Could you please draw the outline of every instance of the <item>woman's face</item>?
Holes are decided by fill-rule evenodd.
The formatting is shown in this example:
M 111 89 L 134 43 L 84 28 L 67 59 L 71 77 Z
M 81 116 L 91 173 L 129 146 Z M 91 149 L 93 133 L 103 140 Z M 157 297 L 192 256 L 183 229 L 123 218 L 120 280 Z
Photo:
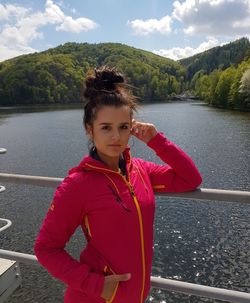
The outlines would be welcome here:
M 120 155 L 126 147 L 130 136 L 130 132 L 132 124 L 131 113 L 131 109 L 126 105 L 118 107 L 112 106 L 103 106 L 98 110 L 94 121 L 92 127 L 89 127 L 87 131 L 89 135 L 93 141 L 99 155 L 103 161 L 107 163 L 113 160 L 118 160 Z

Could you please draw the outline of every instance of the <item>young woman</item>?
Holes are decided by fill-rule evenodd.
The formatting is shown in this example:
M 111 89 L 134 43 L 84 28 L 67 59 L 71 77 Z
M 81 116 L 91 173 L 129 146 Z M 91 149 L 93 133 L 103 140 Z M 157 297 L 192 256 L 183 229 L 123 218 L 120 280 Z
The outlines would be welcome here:
M 152 259 L 153 235 L 153 225 L 155 206 L 154 192 L 173 192 L 190 191 L 195 189 L 201 184 L 201 176 L 190 157 L 158 131 L 153 124 L 139 122 L 133 119 L 133 113 L 136 109 L 135 97 L 130 93 L 125 84 L 123 76 L 113 69 L 105 67 L 95 71 L 94 75 L 87 77 L 84 96 L 88 100 L 85 106 L 84 123 L 87 134 L 94 144 L 89 153 L 78 166 L 70 170 L 68 175 L 57 189 L 54 198 L 35 243 L 35 253 L 40 263 L 55 277 L 67 284 L 67 288 L 64 299 L 65 303 L 100 303 L 104 302 L 123 303 L 144 303 L 150 291 L 150 279 Z M 144 142 L 147 147 L 152 149 L 166 165 L 161 165 L 131 157 L 130 150 L 127 145 L 130 135 Z M 79 261 L 71 257 L 65 249 L 66 244 L 78 226 L 81 226 L 87 240 L 87 244 L 80 256 Z

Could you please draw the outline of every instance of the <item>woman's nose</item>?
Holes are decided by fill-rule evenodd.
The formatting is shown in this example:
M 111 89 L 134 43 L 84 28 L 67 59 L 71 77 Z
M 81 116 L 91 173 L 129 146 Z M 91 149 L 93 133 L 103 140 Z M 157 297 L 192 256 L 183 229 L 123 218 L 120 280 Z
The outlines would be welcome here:
M 120 132 L 118 130 L 114 130 L 112 133 L 112 139 L 119 139 L 120 137 Z

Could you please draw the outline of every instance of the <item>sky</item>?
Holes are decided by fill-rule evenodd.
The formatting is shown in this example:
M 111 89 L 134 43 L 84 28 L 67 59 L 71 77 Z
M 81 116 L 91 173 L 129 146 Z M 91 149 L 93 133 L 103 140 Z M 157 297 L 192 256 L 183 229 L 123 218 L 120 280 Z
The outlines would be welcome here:
M 143 49 L 176 60 L 194 55 L 216 46 L 220 46 L 242 37 L 250 37 L 250 0 L 180 0 L 176 1 L 158 0 L 15 0 L 0 0 L 0 62 L 24 54 L 43 51 L 68 42 L 89 43 L 97 43 L 112 42 L 125 44 L 136 48 Z

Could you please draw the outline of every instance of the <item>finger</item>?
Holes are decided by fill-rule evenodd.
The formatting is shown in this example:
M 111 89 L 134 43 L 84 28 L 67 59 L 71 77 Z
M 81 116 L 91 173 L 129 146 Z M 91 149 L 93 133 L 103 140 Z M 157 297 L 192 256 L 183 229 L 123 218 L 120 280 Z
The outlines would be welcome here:
M 131 133 L 136 135 L 137 134 L 139 133 L 139 129 L 138 125 L 134 124 L 135 125 L 132 125 L 131 129 Z
M 135 135 L 139 134 L 139 129 L 140 128 L 136 127 L 132 129 L 132 131 Z
M 144 137 L 144 136 L 146 133 L 148 129 L 148 124 L 144 124 L 140 127 L 139 132 L 140 137 Z
M 137 122 L 135 119 L 132 119 L 132 125 L 131 123 L 132 128 L 136 126 Z
M 134 119 L 132 119 L 132 127 L 134 127 L 138 122 Z

